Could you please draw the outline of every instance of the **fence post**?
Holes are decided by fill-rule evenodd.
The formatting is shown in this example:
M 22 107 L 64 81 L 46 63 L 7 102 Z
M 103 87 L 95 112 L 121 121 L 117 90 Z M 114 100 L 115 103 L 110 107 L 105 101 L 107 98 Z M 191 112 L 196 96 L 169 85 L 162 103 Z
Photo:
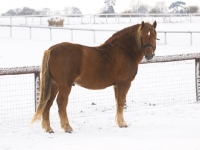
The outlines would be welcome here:
M 200 59 L 195 59 L 195 76 L 196 90 L 196 99 L 198 103 L 200 100 Z
M 40 17 L 40 25 L 42 25 L 42 17 Z
M 73 42 L 73 30 L 71 28 L 71 42 Z
M 165 31 L 164 33 L 165 45 L 167 44 L 167 40 L 166 33 Z
M 93 43 L 95 43 L 95 30 L 93 30 Z
M 27 17 L 25 17 L 25 25 L 27 25 Z
M 52 40 L 52 30 L 50 26 L 49 30 L 50 28 L 50 40 Z
M 12 25 L 12 17 L 10 17 L 10 25 Z
M 31 26 L 30 29 L 30 40 L 32 38 L 31 33 Z
M 10 38 L 12 38 L 12 26 L 10 26 Z
M 34 90 L 35 104 L 35 112 L 36 110 L 38 105 L 39 97 L 40 92 L 39 94 L 40 84 L 40 73 L 38 72 L 36 73 L 34 73 Z
M 118 14 L 117 18 L 118 16 L 118 25 L 120 22 L 120 18 Z

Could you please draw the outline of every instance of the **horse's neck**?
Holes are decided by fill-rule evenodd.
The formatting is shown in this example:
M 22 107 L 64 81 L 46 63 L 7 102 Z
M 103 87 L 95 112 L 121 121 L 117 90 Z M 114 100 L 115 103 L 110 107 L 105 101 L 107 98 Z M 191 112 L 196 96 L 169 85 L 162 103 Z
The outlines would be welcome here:
M 127 52 L 127 54 L 131 56 L 133 60 L 139 64 L 142 59 L 143 59 L 144 55 L 144 53 L 140 44 L 140 42 L 139 44 L 137 40 L 136 42 L 136 38 L 135 40 L 133 36 L 131 41 L 129 38 L 126 38 L 130 40 L 123 40 L 117 39 L 114 41 L 108 44 L 118 46 L 120 49 L 126 52 Z

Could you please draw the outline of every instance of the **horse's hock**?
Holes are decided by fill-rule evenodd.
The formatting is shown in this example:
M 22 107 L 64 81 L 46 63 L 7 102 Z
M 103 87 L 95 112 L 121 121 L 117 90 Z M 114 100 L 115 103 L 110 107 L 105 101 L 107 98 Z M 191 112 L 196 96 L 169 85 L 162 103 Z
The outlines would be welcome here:
M 48 25 L 50 26 L 63 27 L 64 21 L 64 19 L 56 17 L 54 18 L 50 18 L 48 21 Z

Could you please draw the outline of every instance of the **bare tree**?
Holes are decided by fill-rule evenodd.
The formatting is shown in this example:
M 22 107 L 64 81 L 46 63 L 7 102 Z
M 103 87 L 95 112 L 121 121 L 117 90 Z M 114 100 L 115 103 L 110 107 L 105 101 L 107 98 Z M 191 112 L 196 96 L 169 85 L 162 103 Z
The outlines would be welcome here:
M 41 15 L 48 15 L 52 14 L 52 11 L 48 8 L 43 8 L 37 12 Z
M 137 10 L 138 13 L 147 13 L 148 11 L 148 5 L 144 4 L 143 4 L 139 6 Z
M 189 6 L 186 8 L 186 12 L 189 13 L 198 13 L 199 9 L 199 6 Z
M 158 1 L 160 2 L 156 2 L 156 3 L 149 12 L 150 13 L 164 13 L 168 12 L 168 9 L 166 5 L 165 1 Z
M 105 0 L 104 2 L 106 6 L 115 6 L 116 0 Z
M 134 0 L 132 0 L 130 3 L 130 9 L 131 9 L 133 13 L 147 13 L 148 11 L 148 5 L 142 3 L 142 1 L 138 0 L 137 2 Z
M 2 15 L 6 16 L 10 16 L 9 15 L 11 16 L 20 15 L 36 15 L 39 13 L 37 11 L 31 8 L 27 7 L 23 7 L 21 10 L 21 8 L 11 9 L 7 11 L 7 12 L 2 14 Z
M 116 2 L 116 0 L 104 0 L 105 5 L 100 11 L 100 13 L 115 13 L 114 7 Z
M 17 9 L 10 9 L 6 12 L 1 15 L 3 16 L 13 16 L 18 15 L 21 10 L 20 8 L 15 8 Z
M 37 15 L 37 11 L 34 10 L 34 9 L 27 7 L 23 7 L 20 13 L 18 14 L 21 15 Z
M 73 6 L 71 7 L 65 7 L 64 11 L 63 9 L 64 14 L 82 14 L 82 13 L 79 8 Z

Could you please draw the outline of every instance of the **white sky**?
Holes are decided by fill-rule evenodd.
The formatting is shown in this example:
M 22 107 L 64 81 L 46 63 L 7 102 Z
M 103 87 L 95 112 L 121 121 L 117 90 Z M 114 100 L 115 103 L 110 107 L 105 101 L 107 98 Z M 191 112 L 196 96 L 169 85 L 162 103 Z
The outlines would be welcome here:
M 17 8 L 27 7 L 36 9 L 45 8 L 49 8 L 53 11 L 58 10 L 62 10 L 66 7 L 75 6 L 79 8 L 82 12 L 83 14 L 94 13 L 98 13 L 100 9 L 104 6 L 104 0 L 6 0 L 6 1 L 0 0 L 1 1 L 2 1 L 0 7 L 0 13 L 5 13 L 7 10 Z M 117 12 L 121 12 L 129 8 L 131 0 L 116 0 L 116 5 L 114 8 L 116 13 Z M 140 1 L 145 4 L 147 4 L 150 6 L 154 6 L 156 2 L 160 1 L 164 1 L 162 0 L 134 0 L 135 2 Z M 198 5 L 199 7 L 200 3 L 199 0 L 181 0 L 187 4 L 185 5 Z M 165 0 L 166 5 L 168 6 L 172 3 L 178 1 L 176 0 Z

